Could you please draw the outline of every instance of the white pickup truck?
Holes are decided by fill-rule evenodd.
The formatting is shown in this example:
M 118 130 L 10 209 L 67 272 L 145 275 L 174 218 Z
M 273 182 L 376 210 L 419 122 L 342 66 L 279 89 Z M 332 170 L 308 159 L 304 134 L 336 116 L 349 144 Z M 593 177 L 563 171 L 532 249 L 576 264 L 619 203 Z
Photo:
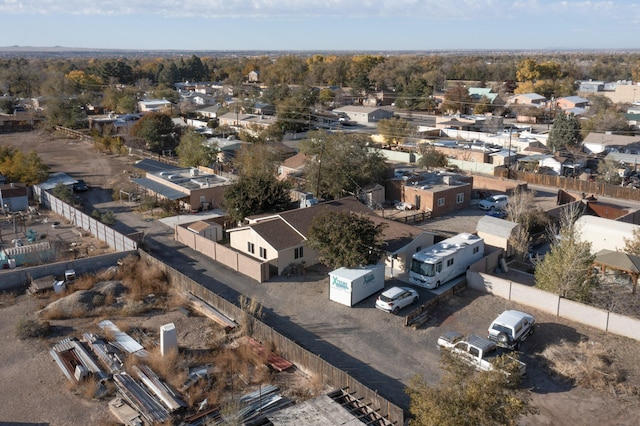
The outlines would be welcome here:
M 439 348 L 447 349 L 455 356 L 461 359 L 478 370 L 485 371 L 490 371 L 501 368 L 495 364 L 495 358 L 500 355 L 507 353 L 490 340 L 476 335 L 470 335 L 466 338 L 460 333 L 451 331 L 444 334 L 438 339 L 437 344 Z M 526 364 L 511 356 L 507 356 L 517 364 L 518 372 L 523 376 L 526 372 Z

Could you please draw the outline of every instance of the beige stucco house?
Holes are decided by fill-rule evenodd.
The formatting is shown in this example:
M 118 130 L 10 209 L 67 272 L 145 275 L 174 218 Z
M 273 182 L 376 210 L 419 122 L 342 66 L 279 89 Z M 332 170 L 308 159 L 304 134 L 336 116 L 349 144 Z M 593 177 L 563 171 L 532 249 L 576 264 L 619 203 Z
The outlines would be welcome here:
M 382 235 L 386 244 L 384 259 L 388 271 L 395 275 L 405 272 L 414 253 L 434 243 L 435 235 L 419 228 L 380 217 L 354 197 L 347 198 L 321 203 L 313 206 L 261 217 L 251 218 L 247 225 L 227 230 L 232 248 L 250 256 L 270 263 L 273 274 L 281 274 L 289 266 L 303 263 L 307 266 L 318 264 L 318 253 L 308 245 L 308 234 L 313 218 L 329 209 L 333 211 L 347 211 L 365 215 L 376 224 L 383 222 L 386 226 Z

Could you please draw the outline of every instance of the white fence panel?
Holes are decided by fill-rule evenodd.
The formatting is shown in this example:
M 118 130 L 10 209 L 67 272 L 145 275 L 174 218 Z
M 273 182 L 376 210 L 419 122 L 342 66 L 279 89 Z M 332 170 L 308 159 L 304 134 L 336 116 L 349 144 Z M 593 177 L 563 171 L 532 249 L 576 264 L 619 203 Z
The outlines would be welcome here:
M 65 203 L 51 194 L 37 186 L 36 186 L 34 192 L 40 199 L 41 204 L 78 227 L 89 233 L 96 238 L 104 242 L 118 252 L 125 251 L 137 250 L 137 243 L 130 238 L 120 233 L 79 210 Z

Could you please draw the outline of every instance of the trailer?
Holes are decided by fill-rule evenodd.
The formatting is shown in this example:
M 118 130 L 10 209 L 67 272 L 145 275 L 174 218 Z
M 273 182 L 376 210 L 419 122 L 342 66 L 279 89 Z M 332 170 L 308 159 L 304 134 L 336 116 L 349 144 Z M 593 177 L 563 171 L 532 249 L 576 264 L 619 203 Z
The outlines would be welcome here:
M 359 268 L 339 268 L 329 273 L 330 280 L 329 291 L 329 299 L 350 307 L 379 291 L 383 289 L 385 284 L 384 277 L 384 264 L 381 263 L 376 265 L 371 265 Z
M 462 233 L 440 242 L 416 253 L 412 257 L 409 275 L 410 282 L 415 285 L 432 289 L 437 288 L 441 285 L 466 272 L 468 267 L 484 257 L 484 240 L 476 235 L 467 233 Z

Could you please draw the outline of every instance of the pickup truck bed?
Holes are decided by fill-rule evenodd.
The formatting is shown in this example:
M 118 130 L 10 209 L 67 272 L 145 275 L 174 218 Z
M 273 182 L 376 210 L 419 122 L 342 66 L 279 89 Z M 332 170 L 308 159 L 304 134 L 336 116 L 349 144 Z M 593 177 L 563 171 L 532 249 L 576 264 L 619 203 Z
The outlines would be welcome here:
M 439 337 L 437 343 L 439 348 L 443 348 L 451 351 L 451 353 L 473 366 L 478 370 L 487 371 L 494 370 L 493 359 L 502 354 L 509 354 L 510 352 L 497 346 L 494 341 L 475 335 L 470 335 L 466 338 L 461 333 L 455 332 L 448 332 Z M 526 372 L 526 364 L 510 355 L 509 357 L 518 363 L 519 369 L 523 376 Z

